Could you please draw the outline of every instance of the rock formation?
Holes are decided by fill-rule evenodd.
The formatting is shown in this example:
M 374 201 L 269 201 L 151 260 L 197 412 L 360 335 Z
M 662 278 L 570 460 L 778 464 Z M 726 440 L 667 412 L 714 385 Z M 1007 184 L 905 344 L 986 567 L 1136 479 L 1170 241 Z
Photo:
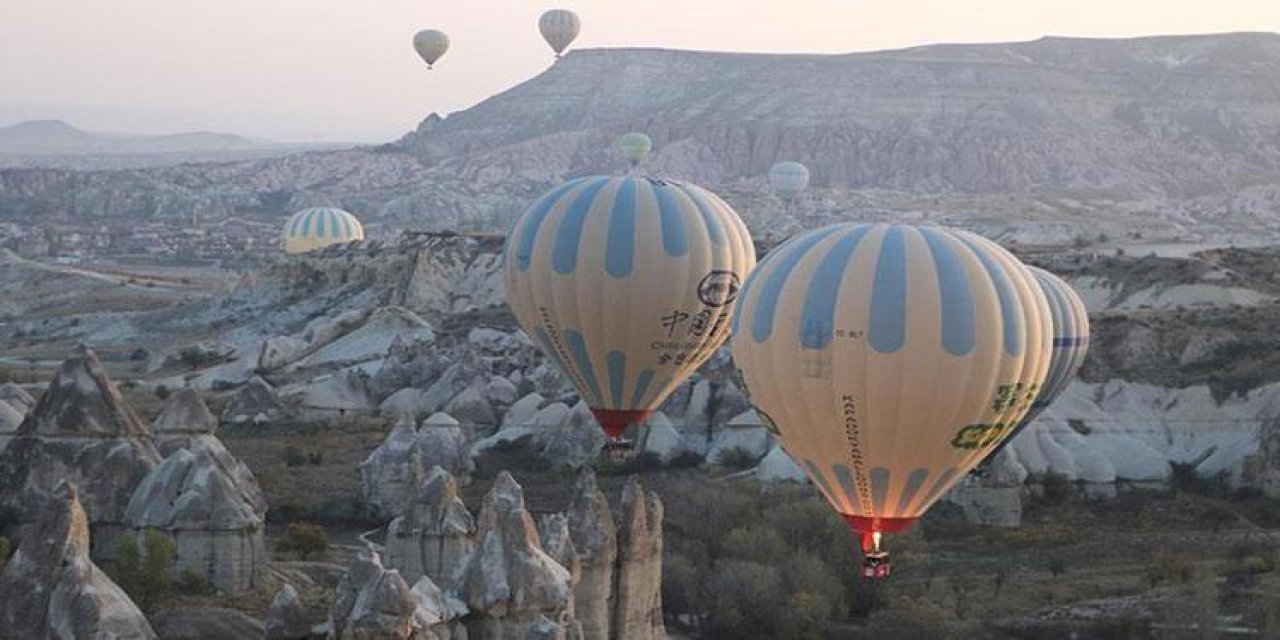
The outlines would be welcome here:
M 755 460 L 759 460 L 767 454 L 772 443 L 772 436 L 755 409 L 750 409 L 739 414 L 730 420 L 718 432 L 706 456 L 709 462 L 718 464 L 723 462 L 722 458 L 736 451 Z
M 371 549 L 365 549 L 358 553 L 339 585 L 329 618 L 331 637 L 341 640 L 441 640 L 464 639 L 468 637 L 455 621 L 467 612 L 462 602 L 445 596 L 428 578 L 422 578 L 411 588 L 397 571 L 384 568 L 377 553 Z
M 662 530 L 663 508 L 660 498 L 654 493 L 644 491 L 637 477 L 633 476 L 623 488 L 618 543 L 618 563 L 611 629 L 611 637 L 628 640 L 664 640 L 666 636 L 662 615 L 661 594 L 663 542 Z
M 202 400 L 198 392 L 190 388 L 184 388 L 179 390 L 169 398 L 161 412 L 152 423 L 152 430 L 158 447 L 162 455 L 168 455 L 178 448 L 185 448 L 192 439 L 213 435 L 217 427 L 217 420 Z
M 650 416 L 642 433 L 638 447 L 642 452 L 654 455 L 663 463 L 669 462 L 687 450 L 680 433 L 672 424 L 670 419 L 660 410 Z
M 966 521 L 976 524 L 1009 527 L 1016 527 L 1021 524 L 1022 506 L 1022 496 L 1025 490 L 1024 485 L 1028 475 L 1024 467 L 1017 461 L 1016 454 L 1011 447 L 1007 447 L 980 468 L 980 472 L 967 475 L 943 498 L 961 507 Z
M 177 552 L 176 565 L 179 571 L 189 571 L 207 578 L 219 590 L 229 593 L 250 589 L 260 584 L 265 577 L 267 558 L 263 536 L 264 518 L 260 491 L 255 483 L 243 487 L 236 475 L 236 467 L 229 468 L 216 454 L 202 445 L 190 449 L 179 449 L 169 456 L 144 479 L 137 489 L 125 512 L 125 523 L 140 534 L 149 528 L 162 531 L 175 542 Z
M 467 441 L 467 434 L 457 420 L 447 413 L 437 412 L 424 420 L 418 432 L 418 445 L 423 469 L 428 471 L 437 465 L 447 471 L 463 484 L 469 484 L 471 475 L 475 467 Z
M 581 567 L 581 576 L 574 589 L 575 613 L 587 638 L 609 638 L 613 620 L 614 594 L 618 555 L 618 533 L 608 500 L 598 487 L 594 472 L 585 467 L 578 475 L 567 511 L 567 519 L 574 548 Z
M 302 640 L 311 636 L 312 626 L 309 622 L 307 612 L 301 601 L 297 592 L 292 585 L 286 583 L 276 594 L 267 612 L 264 624 L 266 640 Z
M 804 482 L 808 479 L 803 471 L 780 445 L 775 445 L 770 451 L 760 462 L 755 471 L 756 477 L 763 482 Z
M 30 394 L 21 387 L 13 383 L 0 384 L 0 401 L 4 401 L 19 413 L 24 415 L 34 408 L 36 401 Z
M 92 351 L 86 350 L 63 363 L 44 396 L 20 426 L 17 434 L 0 454 L 0 504 L 16 509 L 23 520 L 34 520 L 43 502 L 40 497 L 65 479 L 77 485 L 79 498 L 94 530 L 93 543 L 94 558 L 112 558 L 125 527 L 125 510 L 137 486 L 160 462 L 160 456 L 152 442 L 148 428 L 125 403 Z
M 265 625 L 241 611 L 233 609 L 208 607 L 190 607 L 192 608 L 170 609 L 152 615 L 151 621 L 156 633 L 164 640 L 263 640 Z
M 90 539 L 88 519 L 72 483 L 63 482 L 40 499 L 39 518 L 28 530 L 15 555 L 0 574 L 0 634 L 7 638 L 83 638 L 131 640 L 157 638 L 147 620 L 132 601 L 89 557 Z
M 545 516 L 539 520 L 538 529 L 544 551 L 559 564 L 568 570 L 570 576 L 569 587 L 576 593 L 582 574 L 581 563 L 572 539 L 568 517 L 564 514 L 557 513 Z M 576 594 L 566 612 L 567 627 L 565 631 L 566 640 L 582 640 L 593 636 L 586 635 L 583 624 L 576 616 Z
M 222 414 L 222 423 L 237 425 L 251 424 L 258 425 L 275 421 L 287 414 L 286 408 L 277 397 L 274 388 L 259 376 L 253 376 L 235 395 Z
M 526 509 L 521 488 L 507 472 L 499 474 L 484 501 L 478 522 L 479 547 L 468 561 L 461 576 L 458 592 L 473 613 L 467 620 L 468 637 L 472 640 L 495 640 L 509 638 L 564 638 L 573 625 L 569 614 L 572 597 L 570 572 L 543 551 L 532 517 Z
M 363 499 L 368 509 L 375 517 L 387 519 L 397 516 L 413 497 L 425 477 L 418 442 L 418 435 L 414 430 L 411 420 L 402 419 L 391 431 L 385 441 L 360 464 Z
M 0 450 L 3 449 L 16 433 L 23 419 L 23 415 L 9 404 L 0 399 Z
M 386 565 L 398 570 L 407 581 L 415 582 L 425 574 L 436 584 L 446 589 L 453 588 L 458 573 L 475 546 L 475 523 L 465 504 L 459 499 L 457 485 L 452 475 L 437 465 L 431 472 L 403 513 L 389 524 L 386 542 Z

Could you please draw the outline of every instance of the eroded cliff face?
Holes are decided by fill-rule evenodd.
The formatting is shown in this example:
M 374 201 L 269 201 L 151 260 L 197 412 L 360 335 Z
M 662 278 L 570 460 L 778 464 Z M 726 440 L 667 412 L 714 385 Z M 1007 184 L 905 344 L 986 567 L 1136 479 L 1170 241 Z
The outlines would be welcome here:
M 1260 33 L 1108 40 L 1045 38 L 1034 42 L 935 46 L 844 55 L 775 55 L 627 49 L 577 50 L 537 77 L 445 119 L 430 117 L 414 132 L 382 148 L 311 153 L 270 160 L 122 172 L 0 171 L 0 209 L 24 218 L 66 212 L 75 217 L 281 215 L 318 202 L 352 208 L 393 224 L 444 229 L 499 231 L 540 192 L 567 176 L 615 171 L 622 165 L 609 146 L 619 133 L 638 129 L 652 136 L 657 148 L 643 169 L 696 181 L 727 195 L 761 231 L 791 229 L 797 217 L 823 219 L 936 210 L 968 224 L 1070 240 L 1075 226 L 1176 235 L 1198 227 L 1264 230 L 1274 219 L 1280 151 L 1275 96 L 1267 90 L 1280 74 L 1280 36 Z M 801 160 L 814 171 L 813 190 L 806 203 L 785 210 L 766 191 L 762 175 L 780 159 Z

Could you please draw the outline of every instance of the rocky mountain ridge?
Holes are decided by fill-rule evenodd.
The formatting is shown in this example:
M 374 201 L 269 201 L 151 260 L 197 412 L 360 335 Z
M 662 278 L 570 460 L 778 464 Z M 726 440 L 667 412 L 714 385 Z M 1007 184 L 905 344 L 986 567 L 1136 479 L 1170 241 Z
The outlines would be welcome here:
M 498 231 L 538 193 L 568 176 L 622 169 L 610 150 L 611 139 L 628 130 L 646 130 L 658 146 L 643 170 L 695 180 L 725 195 L 758 234 L 785 233 L 834 219 L 925 216 L 1043 243 L 1067 243 L 1083 225 L 1118 235 L 1137 230 L 1172 238 L 1266 232 L 1280 210 L 1280 99 L 1280 34 L 1244 33 L 1109 40 L 1050 38 L 1021 43 L 942 45 L 836 56 L 739 54 L 629 49 L 575 51 L 543 74 L 449 118 L 429 117 L 411 134 L 382 148 L 307 154 L 274 160 L 122 172 L 0 171 L 0 214 L 11 219 L 250 215 L 271 218 L 313 204 L 336 204 L 399 227 Z M 773 161 L 799 159 L 814 171 L 814 189 L 801 203 L 785 209 L 766 190 L 762 176 Z

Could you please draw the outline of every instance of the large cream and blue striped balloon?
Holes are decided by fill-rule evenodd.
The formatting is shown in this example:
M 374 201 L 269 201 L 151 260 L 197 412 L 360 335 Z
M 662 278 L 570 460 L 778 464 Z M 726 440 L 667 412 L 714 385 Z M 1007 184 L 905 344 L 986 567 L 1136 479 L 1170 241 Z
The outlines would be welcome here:
M 357 219 L 351 214 L 340 209 L 328 207 L 318 207 L 301 210 L 290 217 L 286 224 L 282 235 L 285 251 L 291 254 L 303 253 L 335 244 L 343 244 L 364 238 L 363 228 Z
M 744 285 L 734 322 L 732 352 L 753 403 L 776 429 L 783 446 L 864 541 L 908 526 L 1018 425 L 1045 379 L 1049 360 L 1051 328 L 1046 300 L 1028 269 L 1007 251 L 978 235 L 936 227 L 842 224 L 804 233 L 769 253 Z
M 1034 267 L 1028 267 L 1035 277 L 1046 297 L 1053 327 L 1052 350 L 1046 380 L 1028 412 L 1011 436 L 1003 441 L 987 458 L 990 459 L 1010 442 L 1022 430 L 1044 411 L 1068 386 L 1084 362 L 1088 350 L 1090 329 L 1087 307 L 1081 298 L 1067 282 L 1047 271 Z
M 627 426 L 641 421 L 728 337 L 730 315 L 742 281 L 756 262 L 749 233 L 735 212 L 715 194 L 693 184 L 636 177 L 593 176 L 568 181 L 541 197 L 521 215 L 508 234 L 504 253 L 506 297 L 525 332 L 552 358 L 573 382 L 608 434 L 617 438 Z

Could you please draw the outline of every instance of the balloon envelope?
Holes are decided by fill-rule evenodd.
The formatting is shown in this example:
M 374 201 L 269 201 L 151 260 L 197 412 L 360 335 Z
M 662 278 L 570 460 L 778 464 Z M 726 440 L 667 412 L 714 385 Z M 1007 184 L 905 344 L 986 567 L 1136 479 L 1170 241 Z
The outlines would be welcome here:
M 1087 309 L 1084 302 L 1069 284 L 1052 273 L 1036 267 L 1028 267 L 1037 281 L 1046 297 L 1052 325 L 1052 347 L 1046 379 L 1027 414 L 1009 437 L 1003 441 L 986 459 L 991 459 L 1048 407 L 1067 388 L 1084 361 L 1088 351 L 1090 327 Z
M 768 175 L 770 184 L 776 194 L 781 198 L 788 201 L 794 198 L 807 187 L 810 177 L 807 167 L 799 162 L 791 161 L 783 161 L 775 164 L 770 170 Z
M 575 179 L 551 190 L 521 214 L 508 235 L 503 254 L 507 300 L 525 332 L 567 375 L 610 435 L 617 437 L 628 425 L 639 422 L 719 346 L 728 335 L 728 322 L 742 280 L 755 264 L 754 249 L 745 226 L 731 208 L 714 194 L 693 184 L 644 178 L 595 176 Z
M 544 12 L 539 18 L 539 29 L 543 37 L 558 57 L 576 38 L 580 32 L 581 24 L 577 15 L 571 11 L 562 9 L 554 9 Z
M 648 156 L 652 149 L 652 141 L 650 137 L 644 133 L 632 132 L 623 135 L 617 140 L 616 145 L 625 158 L 634 166 L 639 164 Z
M 753 403 L 775 428 L 782 444 L 854 530 L 866 536 L 902 530 L 915 520 L 1008 434 L 1027 411 L 1047 372 L 1051 332 L 1046 301 L 1027 268 L 1004 249 L 977 235 L 934 227 L 840 224 L 802 234 L 770 252 L 745 283 L 734 320 L 732 352 Z
M 426 29 L 416 33 L 413 38 L 413 47 L 430 69 L 446 53 L 449 47 L 449 38 L 444 32 L 432 29 Z
M 353 215 L 340 209 L 328 207 L 319 207 L 302 210 L 292 215 L 286 223 L 282 236 L 286 253 L 292 254 L 303 253 L 335 244 L 342 244 L 364 239 L 364 233 L 360 223 Z

